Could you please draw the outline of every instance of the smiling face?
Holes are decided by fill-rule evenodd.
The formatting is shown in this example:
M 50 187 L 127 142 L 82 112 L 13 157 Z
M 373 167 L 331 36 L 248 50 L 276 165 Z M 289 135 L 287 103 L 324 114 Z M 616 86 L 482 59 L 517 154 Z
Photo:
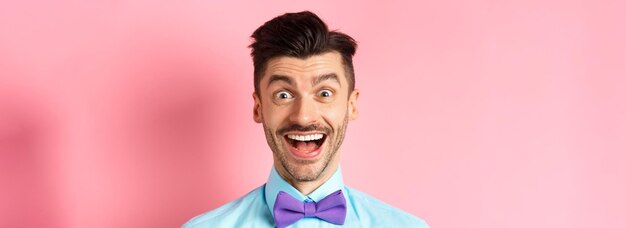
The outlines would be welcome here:
M 253 94 L 255 102 L 254 111 L 254 120 L 263 125 L 268 144 L 273 152 L 274 163 L 279 174 L 289 182 L 309 182 L 329 177 L 338 168 L 339 149 L 344 137 L 348 121 L 356 118 L 357 114 L 356 101 L 358 97 L 358 89 L 350 92 L 340 54 L 336 52 L 330 52 L 323 54 L 315 55 L 305 59 L 290 57 L 278 57 L 270 59 L 259 85 L 259 92 Z

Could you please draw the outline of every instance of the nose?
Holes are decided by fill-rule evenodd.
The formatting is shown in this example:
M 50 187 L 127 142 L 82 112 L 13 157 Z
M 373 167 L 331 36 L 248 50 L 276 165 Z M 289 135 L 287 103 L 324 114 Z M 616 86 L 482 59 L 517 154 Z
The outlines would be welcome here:
M 295 103 L 292 110 L 289 118 L 292 123 L 298 124 L 302 126 L 307 126 L 315 122 L 319 115 L 319 111 L 316 102 L 313 100 L 309 100 L 305 98 L 299 98 Z

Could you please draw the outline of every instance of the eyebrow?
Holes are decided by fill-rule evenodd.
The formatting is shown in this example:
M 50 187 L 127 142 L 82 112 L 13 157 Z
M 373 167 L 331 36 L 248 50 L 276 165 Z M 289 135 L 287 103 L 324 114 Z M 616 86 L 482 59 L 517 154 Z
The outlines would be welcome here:
M 290 77 L 282 75 L 271 75 L 269 79 L 269 81 L 267 87 L 268 87 L 273 83 L 279 81 L 283 81 L 290 85 L 294 86 L 294 82 Z
M 332 80 L 336 81 L 341 87 L 341 84 L 338 77 L 335 73 L 329 73 L 331 74 L 326 74 L 316 77 L 312 80 L 312 86 L 315 86 L 319 84 L 324 81 L 328 80 Z

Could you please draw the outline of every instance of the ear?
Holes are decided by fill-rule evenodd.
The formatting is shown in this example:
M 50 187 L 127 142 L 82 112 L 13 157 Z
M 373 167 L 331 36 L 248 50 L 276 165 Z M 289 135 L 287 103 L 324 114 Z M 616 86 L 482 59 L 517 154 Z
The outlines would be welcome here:
M 262 121 L 261 102 L 259 97 L 256 92 L 253 92 L 254 105 L 253 108 L 253 118 L 256 123 L 261 123 Z
M 348 101 L 348 105 L 349 119 L 351 120 L 355 120 L 358 116 L 358 109 L 357 102 L 359 95 L 359 91 L 358 89 L 354 89 L 350 95 Z

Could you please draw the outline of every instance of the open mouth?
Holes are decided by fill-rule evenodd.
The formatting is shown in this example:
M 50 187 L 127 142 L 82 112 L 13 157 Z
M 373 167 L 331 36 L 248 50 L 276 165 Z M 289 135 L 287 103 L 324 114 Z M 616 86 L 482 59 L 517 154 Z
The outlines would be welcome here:
M 327 136 L 321 133 L 314 133 L 312 134 L 288 134 L 284 136 L 285 140 L 289 145 L 290 149 L 296 156 L 301 157 L 308 158 L 313 157 L 319 154 L 320 148 L 323 144 Z

